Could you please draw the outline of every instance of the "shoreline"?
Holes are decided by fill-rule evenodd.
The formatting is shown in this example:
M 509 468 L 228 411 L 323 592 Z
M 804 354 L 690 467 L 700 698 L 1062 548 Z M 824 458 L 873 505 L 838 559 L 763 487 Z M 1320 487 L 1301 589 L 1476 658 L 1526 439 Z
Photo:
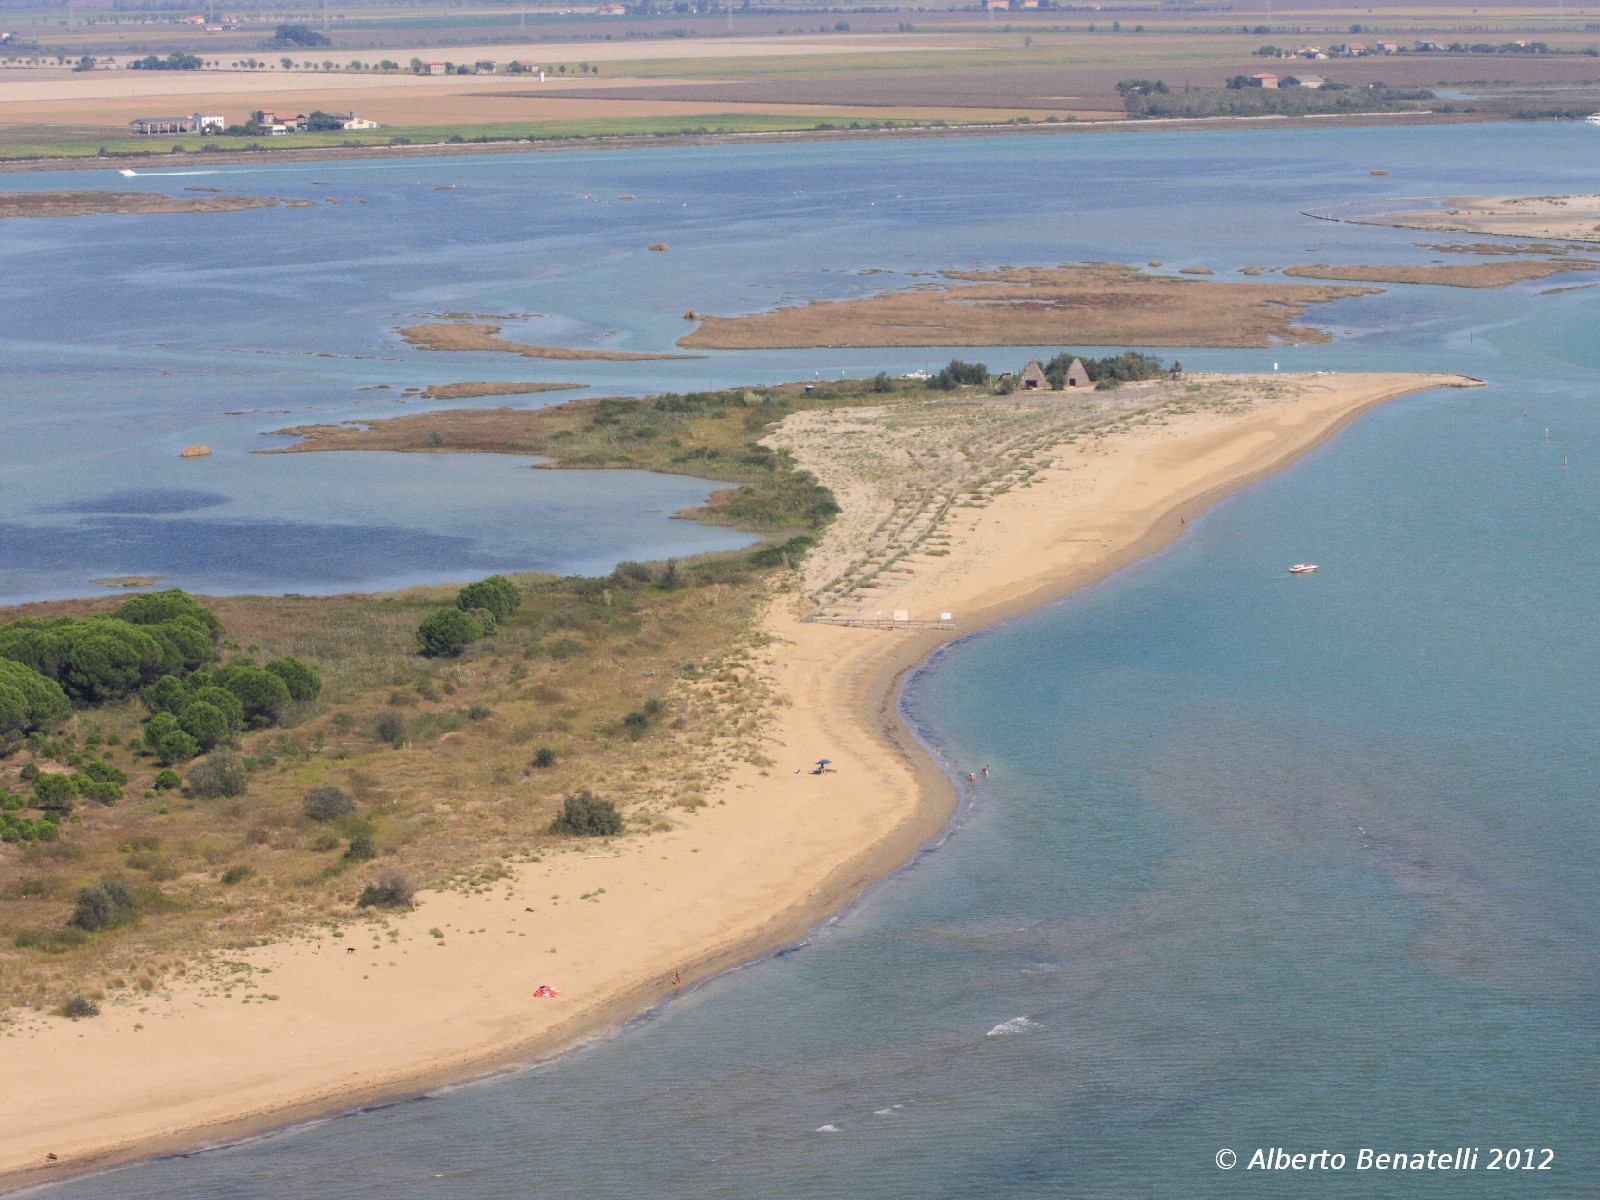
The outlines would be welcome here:
M 591 968 L 596 994 L 570 1015 L 528 1028 L 562 1009 L 484 1013 L 476 1005 L 526 971 L 504 962 L 515 943 L 493 937 L 489 954 L 455 953 L 452 966 L 485 970 L 487 981 L 451 974 L 452 993 L 391 996 L 391 1040 L 403 1041 L 410 1020 L 439 1033 L 430 1054 L 352 1056 L 342 1039 L 370 1029 L 371 992 L 350 978 L 330 986 L 325 977 L 345 959 L 311 952 L 307 937 L 235 955 L 278 972 L 273 988 L 305 988 L 300 1011 L 219 1021 L 191 995 L 167 1006 L 185 1025 L 138 1035 L 145 1041 L 108 1071 L 95 1045 L 129 1049 L 131 1015 L 119 1006 L 87 1026 L 54 1020 L 40 1037 L 19 1030 L 0 1044 L 34 1056 L 8 1076 L 49 1082 L 23 1096 L 0 1094 L 0 1190 L 11 1190 L 144 1158 L 241 1140 L 305 1121 L 417 1097 L 441 1086 L 533 1066 L 606 1034 L 673 996 L 672 971 L 682 970 L 685 988 L 791 944 L 853 905 L 871 885 L 903 868 L 946 829 L 961 797 L 956 785 L 901 717 L 900 694 L 906 678 L 942 647 L 1096 583 L 1172 542 L 1186 518 L 1286 467 L 1333 437 L 1367 409 L 1403 395 L 1475 382 L 1443 375 L 1280 376 L 1298 395 L 1230 414 L 1191 413 L 1063 451 L 1040 487 L 1006 494 L 967 518 L 969 551 L 955 552 L 867 604 L 956 607 L 955 629 L 861 630 L 804 622 L 793 595 L 776 598 L 765 624 L 775 646 L 772 681 L 792 701 L 767 719 L 773 771 L 742 764 L 714 792 L 726 805 L 703 809 L 680 831 L 619 843 L 617 859 L 591 867 L 579 853 L 520 868 L 504 899 L 429 893 L 416 913 L 397 920 L 412 933 L 454 915 L 473 922 L 512 920 L 531 899 L 581 871 L 580 887 L 603 874 L 624 910 L 677 917 L 683 937 L 640 935 L 639 920 L 607 923 L 596 904 L 568 922 L 568 935 L 634 940 Z M 230 1056 L 244 1051 L 265 1062 L 248 1093 L 240 1086 L 195 1100 L 191 1090 L 215 1078 L 218 1063 L 249 1073 Z M 342 1062 L 318 1062 L 317 1080 L 282 1052 L 309 1035 L 344 1048 Z M 816 782 L 792 767 L 822 746 L 838 769 Z M 674 865 L 627 873 L 645 851 Z M 98 1114 L 83 1114 L 81 1094 L 98 1083 Z M 709 902 L 742 909 L 727 920 L 698 910 Z M 461 990 L 474 1036 L 459 1038 Z M 163 1044 L 185 1051 L 176 1066 Z M 781 862 L 767 857 L 773 845 L 789 856 Z M 44 1152 L 67 1152 L 47 1167 Z M 1102 536 L 1066 539 L 1064 531 Z
M 806 129 L 705 134 L 696 133 L 591 135 L 460 143 L 428 143 L 172 154 L 146 153 L 68 158 L 0 159 L 0 174 L 58 170 L 134 170 L 141 164 L 156 170 L 176 166 L 262 164 L 353 159 L 546 153 L 794 142 L 1121 132 L 1196 132 L 1257 128 L 1266 129 L 1505 123 L 1511 119 L 1476 113 L 1441 113 L 1426 110 L 1400 113 L 1281 115 L 1229 117 L 1116 119 L 1075 121 L 902 127 L 891 129 Z

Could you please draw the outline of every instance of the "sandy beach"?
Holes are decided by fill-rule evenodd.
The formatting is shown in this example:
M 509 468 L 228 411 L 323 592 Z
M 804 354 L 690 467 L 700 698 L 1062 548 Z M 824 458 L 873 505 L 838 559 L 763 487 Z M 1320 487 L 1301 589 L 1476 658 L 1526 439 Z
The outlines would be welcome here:
M 885 492 L 851 478 L 849 457 L 834 452 L 839 429 L 818 421 L 788 424 L 775 436 L 837 493 L 846 510 L 793 589 L 775 598 L 767 619 L 770 642 L 763 671 L 779 698 L 760 764 L 740 766 L 676 829 L 556 853 L 473 890 L 421 893 L 415 912 L 219 955 L 148 998 L 111 1003 L 90 1022 L 31 1014 L 0 1028 L 0 1179 L 12 1188 L 122 1160 L 226 1139 L 532 1061 L 602 1032 L 724 968 L 798 938 L 911 855 L 946 824 L 958 798 L 950 779 L 916 747 L 894 712 L 900 678 L 940 644 L 1073 591 L 1158 548 L 1181 532 L 1181 520 L 1298 458 L 1368 407 L 1417 390 L 1470 384 L 1458 375 L 1274 375 L 1249 403 L 1159 412 L 1154 419 L 1058 447 L 1024 486 L 950 513 L 948 554 L 908 560 L 909 569 L 854 600 L 861 614 L 904 609 L 914 621 L 952 613 L 951 628 L 866 629 L 810 622 L 807 596 L 848 558 Z M 872 414 L 858 409 L 834 415 L 871 435 Z M 816 777 L 807 768 L 825 756 L 834 769 Z
M 1511 237 L 1591 242 L 1600 241 L 1600 195 L 1584 194 L 1557 196 L 1510 196 L 1456 197 L 1443 200 L 1438 208 L 1394 212 L 1354 222 L 1425 230 L 1435 232 L 1490 234 Z

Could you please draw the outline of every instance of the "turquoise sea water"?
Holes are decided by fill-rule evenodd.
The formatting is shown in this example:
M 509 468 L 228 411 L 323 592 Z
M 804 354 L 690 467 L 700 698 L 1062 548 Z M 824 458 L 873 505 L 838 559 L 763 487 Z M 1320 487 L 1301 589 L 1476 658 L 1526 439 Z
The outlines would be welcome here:
M 1180 353 L 1190 366 L 1453 370 L 1485 378 L 1486 389 L 1427 393 L 1379 408 L 1288 471 L 1228 499 L 1164 552 L 1075 597 L 947 648 L 908 683 L 906 716 L 954 768 L 992 767 L 951 837 L 798 948 L 715 980 L 597 1044 L 525 1073 L 199 1155 L 144 1164 L 48 1190 L 61 1198 L 896 1197 L 1579 1196 L 1600 1194 L 1600 827 L 1596 747 L 1600 571 L 1592 551 L 1600 510 L 1600 289 L 1539 296 L 1578 277 L 1487 292 L 1403 288 L 1315 312 L 1340 337 L 1324 347 Z M 484 221 L 429 259 L 437 308 L 537 307 L 582 337 L 664 347 L 684 306 L 719 311 L 881 286 L 853 270 L 1103 258 L 1232 269 L 1255 263 L 1430 261 L 1416 233 L 1311 222 L 1298 209 L 1375 196 L 1590 190 L 1599 142 L 1587 128 L 1547 125 L 889 142 L 363 166 L 362 196 L 399 195 L 422 210 L 439 181 Z M 922 363 L 921 351 L 719 356 L 698 364 L 605 364 L 595 382 L 740 377 Z M 1357 1172 L 1358 1150 L 1420 1151 L 1479 1146 L 1475 1173 Z M 673 270 L 646 287 L 654 262 L 624 247 L 608 263 L 570 222 L 590 202 L 599 226 L 672 243 Z M 550 261 L 537 301 L 479 242 L 528 216 L 521 261 Z M 1310 1175 L 1247 1170 L 1256 1147 L 1346 1153 L 1345 1171 Z M 1488 1172 L 1494 1146 L 1552 1148 L 1550 1171 Z M 654 200 L 649 220 L 598 201 L 623 190 Z M 442 369 L 388 345 L 408 373 Z M 1283 572 L 1300 559 L 1323 564 L 1309 579 Z M 369 380 L 377 367 L 314 367 Z M 500 484 L 483 485 L 483 503 L 508 503 Z M 248 187 L 288 194 L 266 171 Z M 998 366 L 1026 353 L 978 353 Z

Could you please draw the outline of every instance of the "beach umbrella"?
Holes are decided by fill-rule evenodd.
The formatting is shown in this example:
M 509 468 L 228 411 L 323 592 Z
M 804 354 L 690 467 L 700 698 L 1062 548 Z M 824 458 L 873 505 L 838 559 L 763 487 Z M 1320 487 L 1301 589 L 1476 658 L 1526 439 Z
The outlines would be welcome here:
M 825 767 L 831 764 L 831 760 L 825 758 L 818 761 L 817 765 L 820 767 Z

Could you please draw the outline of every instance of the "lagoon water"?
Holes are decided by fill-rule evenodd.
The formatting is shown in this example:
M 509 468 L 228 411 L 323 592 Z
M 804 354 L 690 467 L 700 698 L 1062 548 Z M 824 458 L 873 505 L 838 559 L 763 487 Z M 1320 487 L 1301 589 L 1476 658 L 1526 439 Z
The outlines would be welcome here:
M 952 767 L 992 766 L 952 836 L 799 948 L 717 979 L 597 1044 L 521 1074 L 195 1156 L 148 1163 L 49 1189 L 51 1198 L 843 1197 L 1577 1196 L 1600 1187 L 1600 808 L 1597 763 L 1600 471 L 1600 290 L 1539 295 L 1576 277 L 1488 292 L 1401 287 L 1312 313 L 1340 336 L 1324 347 L 1180 353 L 1195 367 L 1461 370 L 1490 386 L 1411 397 L 1375 411 L 1290 470 L 1218 505 L 1164 552 L 1073 598 L 949 647 L 910 681 L 904 710 Z M 34 449 L 5 470 L 42 472 L 73 444 L 106 465 L 139 427 L 145 449 L 205 437 L 240 450 L 271 422 L 219 415 L 230 407 L 318 407 L 319 420 L 391 410 L 355 387 L 465 378 L 576 378 L 615 390 L 919 366 L 938 352 L 731 354 L 689 363 L 461 365 L 401 348 L 384 331 L 414 310 L 536 311 L 514 334 L 632 348 L 668 348 L 686 307 L 719 312 L 882 286 L 859 270 L 1103 258 L 1232 269 L 1255 263 L 1429 261 L 1416 233 L 1309 221 L 1299 209 L 1381 196 L 1590 190 L 1600 141 L 1581 125 L 1547 125 L 899 141 L 225 169 L 227 187 L 283 195 L 363 195 L 369 206 L 48 224 L 0 239 L 9 309 L 64 255 L 79 281 L 155 282 L 160 304 L 133 315 L 110 294 L 73 298 L 64 331 L 26 305 L 6 338 L 34 382 L 2 401 Z M 188 487 L 276 516 L 274 479 L 335 498 L 375 486 L 336 456 L 243 458 L 195 483 L 96 466 L 94 495 L 67 480 L 31 509 L 7 480 L 8 522 L 102 522 L 126 493 L 181 529 L 214 511 L 178 493 Z M 522 504 L 516 472 L 433 476 L 419 516 L 376 505 L 349 523 L 391 521 L 395 575 L 430 571 L 432 540 Z M 1481 1147 L 1475 1173 L 1357 1173 L 1356 1152 L 1447 1149 Z M 1247 1170 L 1255 1147 L 1348 1154 L 1344 1172 L 1315 1176 Z M 1487 1171 L 1494 1146 L 1554 1150 L 1550 1171 Z M 238 253 L 200 269 L 175 240 L 226 231 Z M 556 531 L 582 556 L 595 500 Z M 160 347 L 169 324 L 204 322 L 201 345 Z M 132 242 L 135 268 L 82 250 Z M 71 396 L 88 426 L 36 397 Z M 1291 579 L 1283 566 L 1306 558 L 1323 571 Z M 615 516 L 648 549 L 653 527 Z M 308 345 L 361 358 L 301 360 Z M 1008 365 L 1027 352 L 961 353 Z

